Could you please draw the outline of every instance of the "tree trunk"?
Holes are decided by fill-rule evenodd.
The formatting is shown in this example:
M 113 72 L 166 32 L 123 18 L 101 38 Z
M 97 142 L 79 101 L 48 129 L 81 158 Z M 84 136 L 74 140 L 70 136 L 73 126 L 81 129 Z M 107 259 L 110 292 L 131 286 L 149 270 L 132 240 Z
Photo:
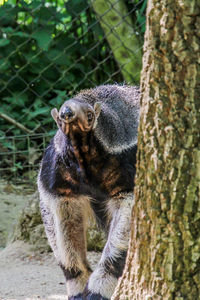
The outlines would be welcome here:
M 141 65 L 142 57 L 141 45 L 139 41 L 138 37 L 134 31 L 132 22 L 126 6 L 124 0 L 92 0 L 91 2 L 94 9 L 99 19 L 101 25 L 103 29 L 107 40 L 110 46 L 114 56 L 120 68 L 125 81 L 128 83 L 138 83 L 140 78 Z
M 145 36 L 143 67 L 141 82 L 142 102 L 137 159 L 138 157 L 135 196 L 135 204 L 133 209 L 131 238 L 128 256 L 124 273 L 113 296 L 112 300 L 133 300 L 160 299 L 193 300 L 200 299 L 200 143 L 200 36 L 199 32 L 200 24 L 200 0 L 179 0 L 175 1 L 167 0 L 149 0 L 147 12 L 147 28 Z

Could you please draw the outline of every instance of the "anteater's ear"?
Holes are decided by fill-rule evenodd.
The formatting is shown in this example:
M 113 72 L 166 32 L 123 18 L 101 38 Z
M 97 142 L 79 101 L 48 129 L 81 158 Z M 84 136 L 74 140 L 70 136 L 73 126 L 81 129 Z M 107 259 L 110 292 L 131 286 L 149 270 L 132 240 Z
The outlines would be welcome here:
M 59 115 L 58 112 L 57 108 L 53 108 L 51 111 L 51 114 L 54 120 L 57 122 L 57 119 Z
M 99 117 L 101 110 L 101 103 L 100 102 L 96 102 L 94 105 L 94 108 L 96 119 Z
M 59 118 L 59 114 L 57 108 L 53 108 L 51 111 L 51 114 L 53 118 L 57 124 L 57 125 L 60 129 L 61 123 L 61 122 Z

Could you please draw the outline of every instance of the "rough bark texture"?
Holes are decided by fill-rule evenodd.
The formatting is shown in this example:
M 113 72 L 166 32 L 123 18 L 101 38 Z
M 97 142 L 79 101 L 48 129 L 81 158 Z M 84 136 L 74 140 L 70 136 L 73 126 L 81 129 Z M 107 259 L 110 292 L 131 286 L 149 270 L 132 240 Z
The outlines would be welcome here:
M 148 4 L 147 16 L 147 28 L 145 40 L 142 79 L 141 77 L 142 104 L 139 134 L 138 164 L 135 193 L 135 204 L 133 209 L 132 230 L 129 252 L 125 271 L 112 300 L 135 300 L 160 299 L 193 300 L 200 299 L 200 29 L 200 0 L 150 0 Z
M 91 2 L 96 13 L 99 18 L 100 23 L 105 33 L 105 35 L 114 55 L 115 59 L 117 62 L 120 68 L 125 81 L 128 83 L 137 83 L 140 78 L 141 65 L 142 59 L 142 53 L 141 44 L 137 36 L 134 31 L 132 22 L 126 6 L 124 0 L 92 0 Z

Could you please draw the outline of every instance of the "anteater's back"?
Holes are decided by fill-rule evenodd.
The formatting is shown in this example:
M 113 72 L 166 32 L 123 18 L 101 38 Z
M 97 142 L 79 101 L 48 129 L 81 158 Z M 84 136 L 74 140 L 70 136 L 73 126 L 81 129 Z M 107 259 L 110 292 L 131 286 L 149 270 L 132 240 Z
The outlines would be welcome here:
M 106 150 L 111 153 L 119 153 L 127 149 L 129 149 L 137 143 L 137 131 L 139 119 L 139 115 L 140 95 L 138 87 L 134 87 L 123 85 L 122 86 L 116 85 L 102 85 L 93 89 L 85 90 L 79 93 L 74 99 L 81 101 L 87 102 L 93 106 L 95 102 L 101 102 L 101 112 L 95 130 L 95 135 L 100 141 L 103 145 Z

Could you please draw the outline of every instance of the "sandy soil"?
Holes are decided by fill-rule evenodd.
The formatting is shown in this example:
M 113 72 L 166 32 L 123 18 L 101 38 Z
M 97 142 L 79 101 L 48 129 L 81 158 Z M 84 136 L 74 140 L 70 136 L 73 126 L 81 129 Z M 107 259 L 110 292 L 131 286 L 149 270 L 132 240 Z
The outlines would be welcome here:
M 31 246 L 19 241 L 8 246 L 0 252 L 0 300 L 19 300 L 23 299 L 30 300 L 34 300 L 38 299 L 43 300 L 67 300 L 65 282 L 62 272 L 56 263 L 52 253 L 46 254 L 36 253 L 31 251 Z M 100 258 L 100 253 L 88 252 L 88 258 L 93 269 Z
M 30 186 L 24 185 L 16 185 L 0 180 L 0 300 L 20 300 L 24 299 L 29 300 L 34 300 L 38 299 L 43 300 L 67 300 L 65 282 L 63 274 L 59 267 L 57 265 L 52 253 L 46 254 L 42 254 L 38 252 L 33 252 L 31 245 L 29 245 L 19 241 L 9 245 L 5 248 L 4 248 L 19 216 L 22 210 L 34 191 Z M 95 266 L 100 257 L 100 253 L 88 252 L 88 258 L 92 267 Z

